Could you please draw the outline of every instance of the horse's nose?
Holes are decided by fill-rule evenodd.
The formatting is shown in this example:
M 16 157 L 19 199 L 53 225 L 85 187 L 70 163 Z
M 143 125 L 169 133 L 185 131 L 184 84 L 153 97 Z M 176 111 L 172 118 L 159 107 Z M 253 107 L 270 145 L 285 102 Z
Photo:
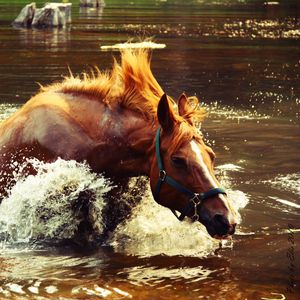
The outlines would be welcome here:
M 217 234 L 221 236 L 234 234 L 236 224 L 230 224 L 227 218 L 222 214 L 217 214 L 213 217 L 213 221 L 215 229 Z

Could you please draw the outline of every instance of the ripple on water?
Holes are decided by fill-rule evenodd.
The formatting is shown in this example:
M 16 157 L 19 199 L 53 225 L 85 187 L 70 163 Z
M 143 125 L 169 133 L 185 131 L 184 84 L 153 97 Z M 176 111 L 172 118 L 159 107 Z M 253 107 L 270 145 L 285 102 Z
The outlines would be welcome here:
M 300 212 L 300 204 L 299 200 L 300 190 L 300 173 L 290 173 L 292 174 L 280 175 L 277 176 L 273 179 L 262 181 L 263 183 L 268 185 L 277 190 L 278 190 L 277 194 L 273 195 L 268 195 L 268 199 L 273 202 L 270 203 L 271 207 L 276 209 L 281 212 L 298 215 Z
M 300 195 L 300 173 L 291 173 L 293 174 L 280 175 L 271 180 L 266 181 L 266 183 L 268 183 L 272 186 L 276 188 L 286 190 L 294 193 L 298 195 Z
M 153 266 L 135 266 L 130 268 L 126 268 L 118 274 L 127 274 L 128 280 L 132 283 L 136 285 L 154 285 L 162 282 L 166 279 L 175 280 L 185 278 L 183 279 L 188 279 L 189 282 L 195 282 L 207 279 L 214 271 L 208 269 L 204 267 L 200 265 L 196 267 L 187 267 L 183 266 L 180 268 L 176 267 L 172 268 L 160 268 Z

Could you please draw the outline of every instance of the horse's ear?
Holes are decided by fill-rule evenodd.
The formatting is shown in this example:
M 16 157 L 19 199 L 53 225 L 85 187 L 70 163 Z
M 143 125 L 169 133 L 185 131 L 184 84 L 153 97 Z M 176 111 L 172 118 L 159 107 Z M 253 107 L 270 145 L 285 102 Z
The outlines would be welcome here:
M 191 114 L 191 108 L 188 102 L 188 99 L 185 93 L 182 93 L 179 99 L 177 104 L 178 106 L 178 111 L 179 115 L 183 117 L 192 125 L 193 125 L 193 121 L 190 112 Z
M 178 112 L 180 116 L 184 116 L 185 115 L 190 111 L 190 107 L 189 106 L 187 97 L 185 93 L 182 93 L 180 97 L 179 96 L 178 105 Z
M 174 121 L 174 117 L 169 105 L 169 101 L 166 94 L 164 94 L 161 98 L 158 105 L 157 114 L 158 120 L 162 128 L 165 132 L 171 131 L 173 129 Z

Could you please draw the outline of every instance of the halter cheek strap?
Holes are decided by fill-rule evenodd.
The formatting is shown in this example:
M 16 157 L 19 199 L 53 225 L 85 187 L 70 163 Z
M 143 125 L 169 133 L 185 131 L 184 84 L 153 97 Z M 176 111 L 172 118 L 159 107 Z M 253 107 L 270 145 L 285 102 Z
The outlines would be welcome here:
M 188 203 L 183 210 L 179 216 L 177 214 L 175 210 L 171 210 L 178 220 L 182 221 L 193 209 L 194 213 L 191 217 L 193 221 L 199 220 L 199 216 L 197 212 L 197 208 L 203 200 L 213 197 L 219 194 L 223 194 L 226 195 L 226 191 L 222 188 L 213 188 L 206 192 L 202 193 L 195 193 L 191 191 L 173 179 L 173 178 L 169 177 L 164 169 L 163 163 L 160 151 L 160 132 L 161 128 L 158 128 L 156 135 L 155 147 L 156 149 L 156 157 L 158 165 L 159 171 L 159 176 L 153 195 L 155 200 L 158 201 L 161 188 L 162 184 L 166 183 L 174 188 L 183 194 L 189 199 Z

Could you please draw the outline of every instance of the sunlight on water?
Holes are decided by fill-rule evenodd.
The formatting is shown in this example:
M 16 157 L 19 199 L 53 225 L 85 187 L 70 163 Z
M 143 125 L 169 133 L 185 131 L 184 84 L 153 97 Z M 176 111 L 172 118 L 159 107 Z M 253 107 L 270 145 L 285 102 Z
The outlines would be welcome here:
M 294 174 L 281 175 L 276 177 L 275 179 L 266 181 L 264 182 L 271 184 L 273 187 L 285 190 L 291 191 L 294 193 L 298 195 L 300 195 L 300 173 L 292 173 Z
M 210 116 L 217 117 L 219 118 L 223 117 L 230 120 L 261 120 L 268 119 L 271 117 L 269 116 L 258 112 L 254 110 L 243 110 L 228 106 L 221 105 L 217 102 L 213 102 L 209 106 L 205 105 L 203 106 Z
M 201 265 L 193 268 L 185 267 L 183 262 L 182 268 L 179 269 L 174 267 L 174 269 L 170 268 L 159 268 L 152 266 L 136 266 L 128 269 L 124 269 L 121 274 L 124 273 L 124 274 L 128 273 L 128 278 L 131 283 L 138 285 L 145 285 L 143 284 L 151 285 L 156 283 L 161 282 L 166 278 L 174 280 L 181 278 L 189 279 L 189 281 L 199 281 L 204 280 L 208 278 L 213 271 L 206 269 Z
M 300 204 L 299 200 L 300 190 L 300 173 L 291 173 L 293 174 L 280 175 L 270 180 L 266 180 L 262 182 L 268 185 L 275 189 L 286 193 L 282 195 L 278 196 L 268 196 L 269 199 L 271 199 L 272 207 L 276 208 L 281 211 L 288 213 L 299 214 Z M 293 196 L 293 194 L 298 196 Z
M 297 28 L 295 28 L 295 20 L 291 18 L 288 18 L 283 20 L 271 20 L 273 19 L 259 20 L 253 19 L 236 21 L 229 23 L 224 23 L 224 32 L 220 31 L 220 35 L 226 35 L 231 38 L 248 38 L 253 39 L 260 38 L 277 39 L 281 38 L 288 39 L 300 39 L 300 30 Z
M 287 200 L 278 198 L 279 197 L 273 197 L 269 196 L 269 198 L 270 198 L 285 205 L 290 206 L 290 207 L 300 209 L 300 205 L 297 204 Z
M 9 104 L 0 104 L 0 123 L 3 119 L 4 120 L 17 111 L 20 106 L 21 105 Z
M 228 163 L 229 164 L 220 165 L 215 168 L 216 170 L 227 171 L 242 171 L 243 169 L 243 168 L 237 165 Z

